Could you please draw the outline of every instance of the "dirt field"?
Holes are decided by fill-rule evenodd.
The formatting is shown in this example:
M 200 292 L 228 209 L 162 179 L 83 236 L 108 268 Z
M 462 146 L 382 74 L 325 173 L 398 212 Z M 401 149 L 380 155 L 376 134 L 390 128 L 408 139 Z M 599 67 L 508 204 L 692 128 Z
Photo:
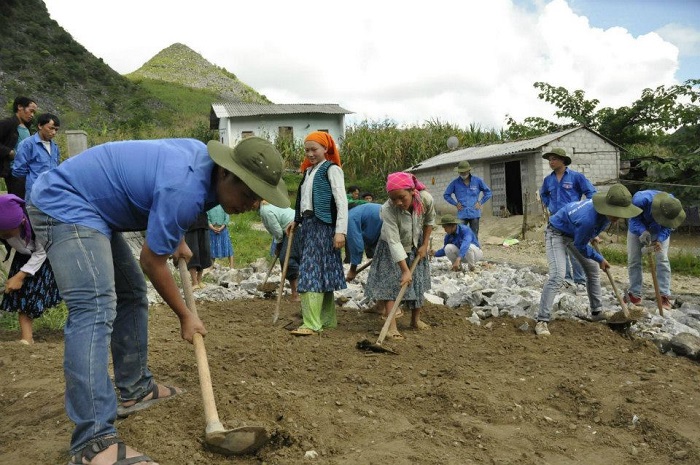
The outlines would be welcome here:
M 208 451 L 202 445 L 205 424 L 193 347 L 180 340 L 177 319 L 166 306 L 154 306 L 151 321 L 151 367 L 158 380 L 186 388 L 189 392 L 117 423 L 124 441 L 166 465 L 243 464 L 515 464 L 700 464 L 700 365 L 687 359 L 664 356 L 646 340 L 626 338 L 602 324 L 553 321 L 551 337 L 542 341 L 532 333 L 532 320 L 497 318 L 479 327 L 464 321 L 470 310 L 427 305 L 425 319 L 433 328 L 419 333 L 405 329 L 406 340 L 388 343 L 399 355 L 368 353 L 356 349 L 356 343 L 365 338 L 375 341 L 382 321 L 374 314 L 339 309 L 339 328 L 315 337 L 293 338 L 284 327 L 299 313 L 299 303 L 283 303 L 281 321 L 272 326 L 274 299 L 220 303 L 198 302 L 199 313 L 209 330 L 206 343 L 219 415 L 225 426 L 265 425 L 273 440 L 253 457 L 227 458 Z M 13 465 L 66 464 L 71 425 L 63 409 L 62 333 L 38 332 L 35 346 L 18 345 L 16 333 L 0 332 L 0 463 Z M 303 458 L 307 450 L 319 453 L 315 460 Z M 493 258 L 504 250 L 485 246 Z M 519 328 L 527 321 L 530 331 Z M 406 328 L 407 316 L 398 325 Z

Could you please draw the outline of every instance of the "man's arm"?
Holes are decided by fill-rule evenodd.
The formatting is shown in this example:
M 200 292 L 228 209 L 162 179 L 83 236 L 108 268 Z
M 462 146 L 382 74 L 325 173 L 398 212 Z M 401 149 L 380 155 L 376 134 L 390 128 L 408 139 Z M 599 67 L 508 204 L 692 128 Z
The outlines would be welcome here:
M 453 194 L 455 190 L 454 184 L 453 180 L 447 187 L 443 195 L 444 200 L 452 205 L 456 206 L 457 205 L 457 201 L 453 198 Z
M 181 326 L 181 337 L 191 343 L 196 332 L 205 336 L 206 330 L 199 317 L 190 312 L 183 299 L 167 264 L 169 256 L 155 254 L 145 242 L 140 255 L 140 262 L 144 272 L 148 277 L 156 290 L 179 318 Z M 173 257 L 176 261 L 181 258 L 189 260 L 192 254 L 183 239 Z

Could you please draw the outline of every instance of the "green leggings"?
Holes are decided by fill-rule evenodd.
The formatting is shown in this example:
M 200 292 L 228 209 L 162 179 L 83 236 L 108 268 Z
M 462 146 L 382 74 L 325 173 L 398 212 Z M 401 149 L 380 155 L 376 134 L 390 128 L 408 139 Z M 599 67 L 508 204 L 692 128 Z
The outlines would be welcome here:
M 325 328 L 335 328 L 337 325 L 337 320 L 334 296 L 334 292 L 327 292 L 323 293 L 315 292 L 306 292 L 300 294 L 303 323 L 302 327 L 311 329 L 318 332 Z

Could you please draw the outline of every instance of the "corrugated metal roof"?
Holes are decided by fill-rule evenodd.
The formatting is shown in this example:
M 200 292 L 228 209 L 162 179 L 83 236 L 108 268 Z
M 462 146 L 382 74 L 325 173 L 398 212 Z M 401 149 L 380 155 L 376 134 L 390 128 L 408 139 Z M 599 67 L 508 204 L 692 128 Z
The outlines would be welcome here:
M 581 129 L 591 130 L 583 127 L 577 127 L 567 130 L 541 136 L 531 139 L 484 146 L 471 147 L 453 151 L 435 156 L 411 167 L 408 171 L 419 171 L 446 165 L 455 165 L 464 160 L 471 161 L 496 158 L 498 157 L 515 155 L 521 153 L 531 152 L 537 150 L 566 135 Z
M 223 102 L 225 103 L 212 103 L 212 110 L 215 114 L 217 118 L 271 115 L 300 114 L 318 113 L 327 114 L 351 114 L 352 112 L 343 108 L 336 104 L 262 104 Z

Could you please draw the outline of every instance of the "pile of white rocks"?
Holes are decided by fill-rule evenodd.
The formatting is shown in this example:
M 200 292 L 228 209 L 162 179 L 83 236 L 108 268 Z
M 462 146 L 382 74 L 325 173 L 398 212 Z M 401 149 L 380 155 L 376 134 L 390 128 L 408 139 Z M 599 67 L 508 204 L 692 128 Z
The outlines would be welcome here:
M 501 316 L 536 318 L 542 290 L 547 275 L 527 267 L 518 268 L 508 264 L 485 262 L 478 264 L 475 272 L 453 272 L 447 258 L 432 258 L 431 263 L 431 279 L 432 289 L 425 296 L 427 301 L 452 308 L 463 307 L 471 308 L 473 314 L 465 319 L 476 325 L 485 324 L 489 318 Z M 652 294 L 643 301 L 647 315 L 626 329 L 627 333 L 652 340 L 663 353 L 685 356 L 700 361 L 700 304 L 690 298 L 678 297 L 676 308 L 664 312 L 664 317 L 659 316 Z M 239 300 L 266 297 L 258 288 L 263 281 L 270 265 L 262 258 L 247 268 L 231 269 L 215 265 L 204 278 L 208 285 L 203 289 L 194 290 L 197 300 L 214 301 Z M 587 295 L 576 295 L 574 287 L 565 286 L 555 299 L 552 319 L 579 319 L 589 314 Z M 344 290 L 336 292 L 336 299 L 347 310 L 355 309 L 359 311 L 375 305 L 364 293 L 367 274 L 364 270 Z M 620 308 L 611 287 L 603 285 L 604 308 L 618 312 Z M 278 263 L 273 269 L 267 282 L 279 285 L 281 269 Z M 151 303 L 162 301 L 153 289 L 149 287 L 149 299 Z M 522 331 L 533 331 L 527 323 L 521 326 Z M 285 293 L 290 292 L 287 285 Z

